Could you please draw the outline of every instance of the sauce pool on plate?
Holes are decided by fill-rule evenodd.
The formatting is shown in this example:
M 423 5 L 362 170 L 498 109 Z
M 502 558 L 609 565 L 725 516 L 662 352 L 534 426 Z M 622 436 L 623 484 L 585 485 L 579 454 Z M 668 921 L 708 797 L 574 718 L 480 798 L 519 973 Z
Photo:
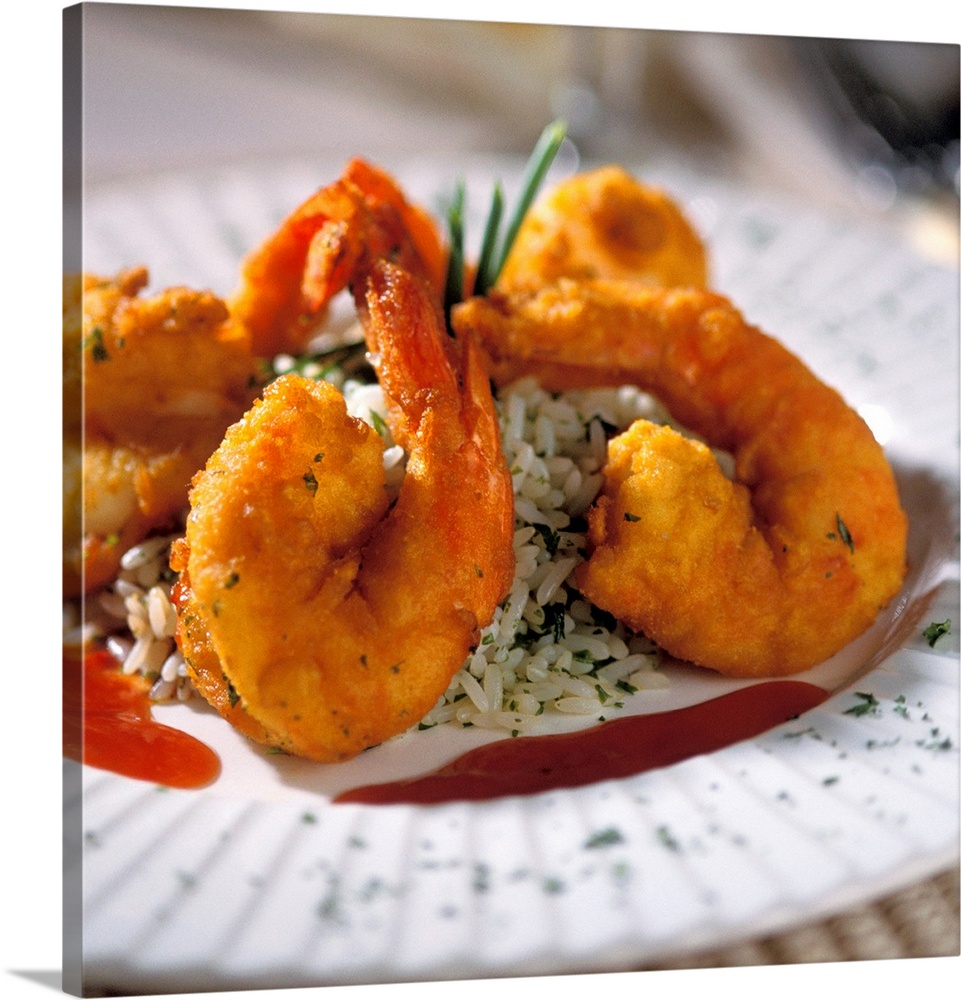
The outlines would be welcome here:
M 201 788 L 215 780 L 220 772 L 220 760 L 215 751 L 188 734 L 155 721 L 151 717 L 148 683 L 141 677 L 121 674 L 115 659 L 105 650 L 93 650 L 79 658 L 63 655 L 63 752 L 66 757 L 129 777 L 185 789 Z
M 758 735 L 818 705 L 830 694 L 819 686 L 797 681 L 773 681 L 753 685 L 683 709 L 616 719 L 585 731 L 549 736 L 522 737 L 484 745 L 421 777 L 352 789 L 342 793 L 333 801 L 374 804 L 433 804 L 461 800 L 484 800 L 513 795 L 524 795 L 631 776 L 721 748 Z
M 418 777 L 351 789 L 335 797 L 334 802 L 375 804 L 432 804 L 530 794 L 626 777 L 711 752 L 762 733 L 822 703 L 830 692 L 800 681 L 771 681 L 752 685 L 682 709 L 615 719 L 585 731 L 503 740 L 474 749 L 433 772 Z M 105 650 L 93 650 L 79 658 L 63 656 L 63 753 L 72 759 L 129 777 L 178 788 L 195 789 L 211 784 L 220 774 L 220 759 L 214 750 L 190 735 L 152 720 L 148 684 L 142 677 L 121 674 L 115 659 Z

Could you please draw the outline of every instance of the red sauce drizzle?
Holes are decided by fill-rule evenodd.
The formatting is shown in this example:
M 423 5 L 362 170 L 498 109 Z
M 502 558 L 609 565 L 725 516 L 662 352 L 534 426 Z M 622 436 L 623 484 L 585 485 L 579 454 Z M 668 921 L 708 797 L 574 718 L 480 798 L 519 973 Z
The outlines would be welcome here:
M 375 804 L 434 804 L 459 800 L 482 800 L 574 787 L 602 780 L 627 777 L 713 751 L 757 735 L 824 702 L 830 693 L 812 684 L 795 681 L 774 681 L 743 688 L 703 703 L 673 711 L 616 719 L 582 732 L 499 741 L 474 749 L 434 772 L 416 778 L 347 790 L 333 801 Z
M 66 757 L 126 776 L 178 788 L 194 789 L 209 785 L 220 773 L 220 759 L 212 749 L 188 734 L 154 721 L 151 716 L 148 684 L 142 677 L 122 675 L 116 661 L 105 649 L 86 653 L 82 661 L 63 655 L 63 752 Z

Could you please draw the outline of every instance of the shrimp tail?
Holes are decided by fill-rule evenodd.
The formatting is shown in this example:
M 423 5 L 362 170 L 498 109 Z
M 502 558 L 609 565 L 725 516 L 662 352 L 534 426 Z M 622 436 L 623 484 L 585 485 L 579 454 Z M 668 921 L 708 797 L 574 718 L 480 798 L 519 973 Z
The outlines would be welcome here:
M 360 159 L 351 160 L 340 178 L 315 192 L 285 218 L 275 232 L 243 259 L 240 285 L 230 301 L 232 315 L 250 331 L 255 351 L 261 356 L 272 356 L 283 350 L 300 351 L 321 322 L 333 297 L 363 276 L 372 260 L 386 256 L 423 277 L 430 287 L 441 289 L 447 253 L 434 223 L 424 210 L 409 201 L 390 175 Z

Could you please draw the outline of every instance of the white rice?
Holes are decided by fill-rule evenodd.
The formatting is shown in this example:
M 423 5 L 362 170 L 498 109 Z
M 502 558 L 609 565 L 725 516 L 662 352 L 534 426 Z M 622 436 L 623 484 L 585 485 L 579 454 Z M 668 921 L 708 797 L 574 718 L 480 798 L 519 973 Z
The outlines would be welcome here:
M 583 516 L 599 492 L 609 430 L 623 430 L 639 417 L 666 422 L 668 416 L 651 397 L 632 387 L 579 391 L 556 395 L 545 392 L 533 379 L 520 380 L 500 392 L 497 401 L 505 454 L 513 479 L 515 495 L 515 552 L 517 563 L 514 581 L 493 622 L 482 631 L 480 643 L 433 709 L 420 724 L 421 728 L 449 722 L 507 730 L 513 733 L 530 732 L 546 713 L 557 712 L 606 718 L 634 690 L 664 687 L 668 679 L 657 671 L 657 649 L 648 641 L 592 607 L 573 587 L 570 575 L 584 557 L 586 538 Z
M 169 569 L 170 545 L 178 534 L 153 537 L 127 551 L 122 558 L 118 578 L 109 586 L 87 600 L 85 610 L 87 618 L 83 638 L 88 641 L 95 637 L 102 639 L 119 662 L 123 673 L 141 675 L 151 681 L 150 695 L 155 701 L 189 700 L 194 692 L 186 671 L 186 666 L 175 640 L 176 612 L 169 595 L 175 574 Z
M 625 428 L 639 416 L 666 423 L 668 416 L 649 395 L 630 387 L 576 391 L 558 395 L 547 393 L 532 379 L 521 380 L 501 391 L 497 399 L 505 454 L 514 482 L 516 574 L 510 589 L 479 643 L 430 713 L 418 724 L 422 728 L 445 724 L 505 730 L 514 734 L 532 731 L 543 716 L 552 712 L 607 718 L 631 693 L 665 687 L 667 678 L 658 671 L 658 651 L 649 641 L 592 607 L 571 584 L 571 574 L 584 557 L 586 540 L 584 516 L 599 491 L 608 433 Z M 174 577 L 167 564 L 173 535 L 149 539 L 125 553 L 117 580 L 89 603 L 85 637 L 100 636 L 117 657 L 125 674 L 139 673 L 152 681 L 151 695 L 155 700 L 190 699 L 193 691 L 174 639 L 176 616 L 169 594 Z M 371 423 L 384 435 L 389 487 L 397 490 L 403 477 L 405 456 L 386 431 L 384 402 L 379 386 L 337 376 L 331 379 L 343 389 L 349 412 Z M 81 635 L 76 620 L 65 616 L 65 634 Z M 293 366 L 281 358 L 277 369 Z

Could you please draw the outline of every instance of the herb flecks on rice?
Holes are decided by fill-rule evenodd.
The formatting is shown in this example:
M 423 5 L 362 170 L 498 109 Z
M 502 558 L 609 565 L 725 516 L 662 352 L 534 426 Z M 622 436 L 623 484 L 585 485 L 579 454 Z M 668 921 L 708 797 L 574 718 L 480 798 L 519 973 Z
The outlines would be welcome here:
M 421 728 L 449 722 L 519 733 L 531 731 L 543 715 L 553 712 L 601 717 L 622 705 L 627 695 L 667 685 L 667 678 L 656 670 L 659 656 L 654 646 L 584 600 L 570 582 L 572 571 L 585 558 L 586 528 L 584 517 L 601 485 L 608 429 L 622 429 L 639 417 L 666 420 L 667 416 L 650 397 L 632 388 L 585 390 L 556 395 L 545 392 L 530 378 L 502 389 L 497 400 L 506 460 L 514 480 L 516 573 L 511 589 L 477 647 L 435 707 L 421 723 Z

